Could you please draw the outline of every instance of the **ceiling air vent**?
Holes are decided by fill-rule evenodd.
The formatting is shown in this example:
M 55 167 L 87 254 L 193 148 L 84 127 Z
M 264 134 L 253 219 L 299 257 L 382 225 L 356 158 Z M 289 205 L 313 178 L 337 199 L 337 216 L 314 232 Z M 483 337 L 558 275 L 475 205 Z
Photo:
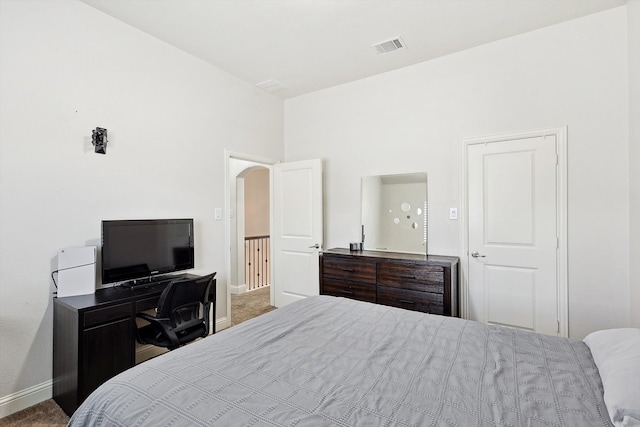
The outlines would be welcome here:
M 264 90 L 271 93 L 276 93 L 284 90 L 288 88 L 285 86 L 273 79 L 270 79 L 256 84 L 256 86 L 263 90 Z
M 372 45 L 375 49 L 378 54 L 381 55 L 387 54 L 401 49 L 405 49 L 406 47 L 405 43 L 398 37 L 393 39 Z

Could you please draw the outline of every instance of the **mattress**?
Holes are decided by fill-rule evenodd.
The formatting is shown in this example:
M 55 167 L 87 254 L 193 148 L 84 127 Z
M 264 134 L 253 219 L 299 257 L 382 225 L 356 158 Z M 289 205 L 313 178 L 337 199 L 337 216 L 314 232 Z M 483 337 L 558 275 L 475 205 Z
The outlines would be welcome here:
M 111 379 L 96 390 L 71 417 L 70 426 L 479 426 L 611 426 L 603 399 L 602 383 L 588 347 L 582 341 L 550 336 L 335 297 L 317 296 L 294 303 L 143 363 Z

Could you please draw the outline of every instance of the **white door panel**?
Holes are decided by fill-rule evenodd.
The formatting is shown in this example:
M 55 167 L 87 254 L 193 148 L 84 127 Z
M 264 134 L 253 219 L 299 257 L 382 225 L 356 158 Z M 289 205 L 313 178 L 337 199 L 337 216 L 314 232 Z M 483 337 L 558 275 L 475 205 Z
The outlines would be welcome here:
M 541 136 L 478 144 L 468 145 L 469 253 L 469 287 L 468 314 L 471 319 L 555 335 L 558 331 L 557 250 L 556 136 Z
M 486 266 L 485 271 L 485 283 L 491 284 L 486 289 L 487 322 L 497 324 L 511 326 L 517 325 L 521 329 L 536 330 L 535 313 L 535 269 L 514 267 L 496 266 Z
M 281 205 L 285 216 L 281 222 L 282 230 L 282 235 L 288 238 L 311 238 L 313 234 L 313 201 L 312 197 L 313 193 L 313 181 L 310 169 L 295 169 L 293 170 L 282 170 L 280 179 L 281 185 Z
M 492 189 L 485 196 L 485 244 L 500 245 L 533 245 L 533 224 L 534 178 L 532 169 L 534 162 L 534 151 L 521 152 L 501 154 L 491 154 L 484 156 L 485 184 L 485 188 Z M 514 180 L 519 185 L 513 185 Z
M 322 164 L 320 159 L 274 164 L 274 238 L 273 245 L 275 272 L 274 276 L 275 306 L 280 307 L 305 297 L 319 294 L 319 252 L 323 243 Z
M 282 282 L 282 293 L 290 297 L 304 297 L 318 294 L 319 281 L 308 277 L 310 273 L 307 267 L 311 264 L 318 264 L 317 251 L 307 252 L 300 252 L 282 251 L 282 261 L 287 267 L 282 270 L 284 275 Z M 315 269 L 316 273 L 319 270 Z

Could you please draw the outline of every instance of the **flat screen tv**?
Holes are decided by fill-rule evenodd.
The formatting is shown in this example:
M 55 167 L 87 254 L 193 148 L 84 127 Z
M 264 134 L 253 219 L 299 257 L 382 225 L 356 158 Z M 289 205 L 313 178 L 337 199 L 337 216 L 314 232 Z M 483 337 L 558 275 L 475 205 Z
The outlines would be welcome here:
M 194 268 L 194 240 L 193 219 L 153 219 L 151 220 L 108 220 L 102 221 L 102 280 L 103 284 L 147 278 L 152 279 L 156 276 Z

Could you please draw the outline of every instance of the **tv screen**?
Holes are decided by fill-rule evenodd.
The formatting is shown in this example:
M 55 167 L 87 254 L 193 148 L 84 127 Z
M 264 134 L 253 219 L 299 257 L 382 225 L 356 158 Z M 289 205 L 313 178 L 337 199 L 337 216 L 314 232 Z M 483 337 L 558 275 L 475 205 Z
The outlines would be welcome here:
M 111 283 L 143 278 L 194 268 L 194 242 L 193 219 L 155 219 L 153 220 L 114 220 L 102 221 L 102 284 Z

